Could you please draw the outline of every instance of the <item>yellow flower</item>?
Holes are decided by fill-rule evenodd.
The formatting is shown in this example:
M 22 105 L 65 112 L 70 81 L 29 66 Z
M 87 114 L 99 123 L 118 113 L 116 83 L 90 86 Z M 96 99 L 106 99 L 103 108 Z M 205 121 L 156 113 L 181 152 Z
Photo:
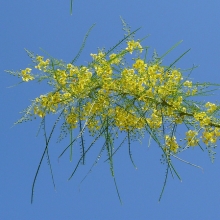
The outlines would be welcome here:
M 215 136 L 220 137 L 220 128 L 215 128 L 214 132 L 215 134 Z
M 46 115 L 44 111 L 43 113 L 43 111 L 38 108 L 40 107 L 35 106 L 34 109 L 34 114 L 35 114 L 42 118 Z
M 153 113 L 152 112 L 151 118 L 147 118 L 147 122 L 150 128 L 155 129 L 160 128 L 162 123 L 162 118 L 155 109 Z
M 193 89 L 192 91 L 192 95 L 195 95 L 197 93 L 197 89 Z
M 135 63 L 133 64 L 133 68 L 138 69 L 144 70 L 147 66 L 147 63 L 146 65 L 142 59 L 137 59 Z
M 38 65 L 34 67 L 37 69 L 42 70 L 44 71 L 49 64 L 50 60 L 48 59 L 45 61 L 43 61 L 43 57 L 41 56 L 37 56 L 36 59 L 38 63 Z
M 77 119 L 78 115 L 74 112 L 74 108 L 72 108 L 70 113 L 66 116 L 66 122 L 69 124 L 71 128 L 76 128 L 77 127 L 78 117 Z
M 217 106 L 213 103 L 207 102 L 205 105 L 206 108 L 208 108 L 207 112 L 210 113 L 214 112 L 217 108 Z
M 182 84 L 186 87 L 190 87 L 188 88 L 192 87 L 192 81 L 187 81 L 189 80 L 186 81 Z
M 187 145 L 190 146 L 197 146 L 199 141 L 197 138 L 198 133 L 196 131 L 190 130 L 186 132 L 186 138 L 188 142 Z
M 131 55 L 132 53 L 134 50 L 134 49 L 138 48 L 141 53 L 143 50 L 143 49 L 139 42 L 137 40 L 136 42 L 133 40 L 127 42 L 128 47 L 125 49 L 128 50 L 130 53 Z
M 202 136 L 203 138 L 203 142 L 207 145 L 210 141 L 212 143 L 216 143 L 217 139 L 217 137 L 214 129 L 213 131 L 208 129 L 207 129 L 203 132 Z
M 116 64 L 116 65 L 120 63 L 121 60 L 118 56 L 117 58 L 117 54 L 112 54 L 109 56 L 111 64 Z
M 32 69 L 28 68 L 26 68 L 26 69 L 21 71 L 22 79 L 24 81 L 28 82 L 30 80 L 34 80 L 35 79 L 32 75 L 28 74 L 30 73 Z
M 26 81 L 33 80 L 34 80 L 34 77 L 30 75 L 27 74 L 22 76 L 22 80 L 28 82 Z
M 104 59 L 105 57 L 105 53 L 101 51 L 103 50 L 99 50 L 98 54 L 92 54 L 91 52 L 90 56 L 92 56 L 93 60 L 97 60 L 97 61 L 101 62 L 106 59 Z
M 68 65 L 67 63 L 67 68 L 69 69 L 73 68 L 73 66 L 70 62 Z
M 165 142 L 166 145 L 170 150 L 171 151 L 174 153 L 177 153 L 179 146 L 176 141 L 176 139 L 173 135 L 173 137 L 171 137 L 168 135 L 165 136 L 165 140 L 166 144 Z
M 210 116 L 209 118 L 205 112 L 198 112 L 200 113 L 195 113 L 194 116 L 194 118 L 200 122 L 200 126 L 202 127 L 210 124 L 211 121 Z
M 41 56 L 37 56 L 36 59 L 39 63 L 40 62 L 43 60 L 43 57 Z

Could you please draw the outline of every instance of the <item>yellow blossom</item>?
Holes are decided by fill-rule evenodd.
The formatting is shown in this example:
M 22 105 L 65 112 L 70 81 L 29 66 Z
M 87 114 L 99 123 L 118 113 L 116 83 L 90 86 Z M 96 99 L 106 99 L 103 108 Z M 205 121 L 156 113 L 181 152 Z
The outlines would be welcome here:
M 147 63 L 146 65 L 142 59 L 137 59 L 135 63 L 133 64 L 133 68 L 138 69 L 145 69 L 147 67 Z
M 141 51 L 142 53 L 143 49 L 139 42 L 137 40 L 136 42 L 133 40 L 127 42 L 128 47 L 125 49 L 128 50 L 130 53 L 131 55 L 132 53 L 135 49 L 139 49 L 140 53 Z
M 171 136 L 167 135 L 165 137 L 165 143 L 166 145 L 170 150 L 171 151 L 174 153 L 177 153 L 179 146 L 176 141 L 176 138 L 174 136 L 170 137 Z
M 195 113 L 194 116 L 194 118 L 200 122 L 200 126 L 202 127 L 210 124 L 211 120 L 210 121 L 210 116 L 209 118 L 205 112 L 198 112 L 200 113 Z
M 199 139 L 197 139 L 198 132 L 197 134 L 197 132 L 192 130 L 188 130 L 186 133 L 187 145 L 190 146 L 197 146 L 198 145 Z
M 34 76 L 30 75 L 30 73 L 32 69 L 28 68 L 26 68 L 26 69 L 21 71 L 22 79 L 22 80 L 27 82 L 31 80 L 34 80 L 35 79 Z
M 120 63 L 121 59 L 119 58 L 117 54 L 111 54 L 109 57 L 111 61 L 110 60 L 111 64 L 116 64 L 116 65 Z
M 213 103 L 207 102 L 205 105 L 206 108 L 208 108 L 207 112 L 211 113 L 215 111 L 217 108 L 217 106 Z
M 192 81 L 187 81 L 189 80 L 186 81 L 182 84 L 186 87 L 190 87 L 188 88 L 192 87 Z
M 46 70 L 46 69 L 49 64 L 50 60 L 48 59 L 45 61 L 43 61 L 43 57 L 42 56 L 38 56 L 37 55 L 36 60 L 38 63 L 38 65 L 34 67 L 37 69 L 42 70 Z

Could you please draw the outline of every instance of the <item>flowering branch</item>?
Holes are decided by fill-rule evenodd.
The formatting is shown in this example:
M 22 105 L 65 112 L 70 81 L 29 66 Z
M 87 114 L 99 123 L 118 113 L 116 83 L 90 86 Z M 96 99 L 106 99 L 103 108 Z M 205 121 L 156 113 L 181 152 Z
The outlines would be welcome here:
M 181 70 L 173 66 L 185 53 L 169 66 L 162 65 L 162 58 L 168 53 L 161 57 L 156 57 L 147 63 L 145 54 L 149 47 L 142 47 L 142 40 L 134 40 L 134 31 L 121 40 L 118 44 L 108 51 L 100 50 L 95 54 L 91 54 L 92 60 L 87 66 L 76 66 L 74 62 L 68 63 L 52 58 L 47 60 L 42 56 L 36 56 L 32 53 L 27 51 L 34 64 L 33 68 L 27 68 L 18 72 L 6 71 L 21 78 L 23 82 L 35 81 L 46 81 L 52 88 L 49 93 L 41 95 L 33 100 L 31 104 L 26 110 L 24 115 L 17 123 L 39 117 L 43 119 L 48 115 L 60 112 L 59 121 L 62 116 L 62 132 L 70 133 L 71 139 L 70 144 L 61 152 L 60 157 L 70 148 L 70 160 L 72 160 L 72 153 L 73 143 L 79 139 L 82 149 L 82 154 L 70 178 L 74 175 L 80 163 L 84 161 L 87 153 L 99 138 L 104 137 L 105 141 L 101 151 L 106 148 L 112 177 L 114 178 L 115 185 L 118 192 L 114 171 L 114 162 L 113 157 L 116 152 L 114 140 L 118 137 L 118 132 L 125 133 L 126 137 L 118 147 L 128 140 L 129 155 L 132 163 L 136 167 L 133 161 L 131 151 L 131 141 L 142 139 L 147 132 L 161 149 L 163 160 L 167 165 L 166 176 L 161 196 L 165 187 L 169 171 L 181 179 L 172 163 L 172 156 L 186 163 L 190 163 L 178 157 L 181 152 L 192 147 L 198 146 L 203 150 L 201 145 L 205 144 L 213 162 L 215 152 L 213 151 L 220 136 L 219 105 L 209 102 L 197 102 L 192 100 L 193 97 L 207 94 L 209 86 L 219 86 L 218 84 L 204 83 L 193 83 L 188 76 L 184 76 Z M 43 159 L 48 150 L 48 146 L 53 130 L 48 138 L 45 134 L 46 146 L 35 176 L 32 191 L 32 200 L 35 181 Z M 177 138 L 177 130 L 180 125 L 185 125 L 185 136 L 181 137 L 185 140 L 181 145 Z M 87 131 L 95 138 L 87 149 L 84 142 L 84 134 Z M 73 129 L 78 129 L 80 134 L 73 140 L 72 133 Z M 133 62 L 130 66 L 125 60 L 133 56 Z M 115 52 L 124 41 L 127 45 L 122 49 Z M 38 70 L 35 74 L 33 69 Z M 57 121 L 52 129 L 57 125 Z

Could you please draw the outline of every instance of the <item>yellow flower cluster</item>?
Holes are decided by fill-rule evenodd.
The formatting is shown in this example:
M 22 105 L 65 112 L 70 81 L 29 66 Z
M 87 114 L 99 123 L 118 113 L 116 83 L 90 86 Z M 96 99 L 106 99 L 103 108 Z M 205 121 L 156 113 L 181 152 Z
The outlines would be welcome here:
M 58 104 L 60 100 L 60 95 L 57 91 L 55 94 L 51 93 L 50 93 L 47 95 L 42 95 L 38 98 L 36 98 L 36 104 L 34 108 L 34 112 L 35 114 L 41 116 L 39 117 L 43 117 L 47 114 L 46 113 L 52 112 L 56 112 L 58 105 Z
M 147 64 L 145 64 L 145 62 L 141 59 L 137 59 L 135 63 L 133 64 L 133 68 L 137 69 L 139 72 L 140 73 L 145 71 L 147 66 Z
M 190 87 L 191 89 L 192 85 L 192 81 L 188 81 L 188 80 L 184 82 L 183 85 L 187 87 Z
M 45 70 L 46 68 L 49 64 L 50 60 L 48 59 L 45 61 L 43 61 L 43 57 L 42 56 L 38 56 L 37 55 L 36 60 L 38 63 L 38 65 L 34 67 L 37 69 L 41 70 Z
M 215 153 L 213 149 L 220 138 L 220 119 L 218 118 L 220 109 L 219 105 L 209 102 L 195 102 L 190 97 L 206 94 L 207 89 L 212 83 L 193 83 L 188 77 L 184 77 L 181 70 L 173 66 L 183 55 L 169 66 L 162 65 L 162 60 L 175 46 L 161 57 L 155 53 L 152 60 L 146 60 L 148 47 L 142 47 L 140 40 L 133 40 L 133 32 L 128 31 L 126 37 L 108 51 L 100 48 L 96 54 L 90 53 L 91 61 L 86 65 L 77 66 L 74 62 L 78 56 L 69 64 L 53 58 L 46 59 L 42 56 L 35 56 L 27 50 L 34 64 L 31 69 L 27 68 L 18 72 L 6 71 L 13 75 L 20 77 L 26 82 L 33 80 L 40 82 L 44 80 L 53 88 L 46 94 L 42 94 L 33 100 L 31 105 L 24 112 L 24 116 L 15 124 L 38 117 L 42 118 L 42 125 L 45 125 L 45 117 L 49 114 L 57 114 L 58 116 L 49 137 L 45 133 L 46 146 L 36 174 L 35 180 L 44 155 L 48 154 L 48 144 L 56 126 L 61 122 L 60 140 L 70 133 L 70 144 L 62 151 L 61 156 L 70 148 L 70 160 L 72 160 L 72 149 L 75 141 L 80 142 L 81 150 L 81 155 L 76 166 L 70 178 L 72 177 L 81 161 L 84 165 L 84 158 L 92 146 L 99 138 L 104 137 L 105 142 L 94 164 L 98 161 L 104 148 L 107 152 L 111 173 L 114 178 L 113 156 L 123 143 L 127 141 L 129 156 L 134 165 L 130 147 L 132 141 L 141 141 L 146 131 L 150 136 L 149 145 L 152 139 L 159 146 L 162 152 L 162 161 L 167 164 L 166 179 L 169 170 L 180 178 L 172 163 L 172 156 L 186 163 L 191 164 L 176 156 L 188 148 L 198 146 L 203 149 L 201 145 L 205 144 L 212 161 Z M 94 139 L 89 147 L 85 147 L 84 134 L 87 130 Z M 121 132 L 127 136 L 115 150 L 115 140 Z M 188 131 L 184 133 L 178 130 L 181 125 L 186 127 Z M 126 45 L 122 50 L 120 44 L 127 41 Z M 33 76 L 32 69 L 36 68 L 37 74 Z M 72 133 L 73 129 L 77 129 L 78 135 Z M 49 155 L 47 155 L 48 162 L 50 163 Z M 126 61 L 131 56 L 130 62 Z M 144 50 L 146 54 L 142 54 Z M 164 187 L 166 182 L 165 178 Z
M 70 125 L 71 129 L 73 129 L 77 127 L 78 117 L 78 116 L 75 112 L 75 108 L 71 108 L 71 109 L 70 113 L 66 116 L 66 122 Z
M 166 135 L 165 137 L 165 141 L 166 147 L 164 148 L 169 148 L 170 151 L 174 153 L 177 153 L 179 146 L 176 141 L 176 137 L 173 136 L 173 137 L 168 136 L 170 135 Z
M 192 130 L 189 130 L 186 132 L 187 146 L 197 146 L 199 141 L 199 139 L 197 137 L 198 133 L 197 132 Z
M 130 52 L 131 55 L 132 53 L 135 49 L 139 49 L 140 52 L 144 51 L 143 50 L 142 45 L 141 47 L 140 42 L 132 40 L 130 41 L 128 41 L 127 44 L 128 45 L 126 49 L 126 50 Z
M 206 108 L 208 108 L 207 112 L 209 113 L 213 113 L 217 108 L 217 106 L 213 103 L 207 102 L 205 105 Z
M 109 57 L 111 62 L 111 64 L 115 64 L 118 65 L 119 64 L 121 60 L 118 55 L 113 53 L 113 55 L 112 53 Z
M 206 126 L 210 124 L 211 120 L 209 116 L 208 117 L 206 112 L 198 112 L 200 113 L 195 113 L 194 116 L 194 118 L 200 122 L 200 126 L 202 127 Z
M 186 98 L 197 93 L 199 87 L 191 81 L 185 80 L 180 70 L 173 68 L 167 68 L 159 62 L 147 62 L 139 57 L 143 50 L 139 41 L 132 40 L 127 43 L 127 47 L 118 53 L 109 54 L 100 49 L 97 54 L 90 54 L 93 60 L 88 66 L 76 66 L 71 63 L 65 65 L 62 61 L 44 60 L 42 56 L 36 56 L 37 65 L 35 67 L 46 74 L 42 77 L 49 79 L 49 84 L 54 87 L 52 92 L 35 99 L 33 110 L 34 114 L 43 117 L 50 113 L 56 113 L 60 108 L 64 110 L 65 123 L 72 129 L 77 128 L 80 121 L 86 121 L 86 125 L 90 132 L 95 133 L 99 133 L 103 124 L 108 120 L 112 127 L 117 127 L 120 131 L 131 132 L 138 132 L 146 129 L 149 133 L 154 132 L 156 139 L 164 140 L 165 148 L 174 154 L 178 153 L 180 148 L 174 135 L 171 137 L 166 133 L 171 133 L 172 126 L 184 123 L 188 123 L 190 126 L 199 125 L 204 131 L 201 138 L 204 144 L 215 143 L 220 136 L 220 126 L 214 118 L 213 115 L 218 108 L 215 104 L 208 102 L 202 107 L 207 110 L 196 110 L 189 105 Z M 188 127 L 186 135 L 187 146 L 195 146 L 199 145 L 198 131 L 192 130 Z M 139 54 L 138 58 L 135 58 L 131 66 L 125 66 L 123 60 L 125 55 L 133 52 L 136 49 Z M 27 68 L 21 72 L 23 81 L 33 80 L 35 78 L 30 75 L 31 69 Z
M 147 118 L 147 120 L 146 120 L 148 124 L 151 129 L 157 129 L 161 127 L 162 121 L 162 117 L 160 113 L 158 111 L 154 110 L 153 114 L 152 112 L 151 118 Z
M 144 119 L 136 116 L 135 115 L 134 116 L 135 112 L 126 111 L 125 109 L 118 107 L 116 107 L 115 112 L 115 124 L 120 130 L 124 130 L 126 131 L 131 130 L 135 128 L 136 129 L 140 129 L 144 127 L 145 123 Z
M 21 71 L 22 79 L 22 80 L 27 82 L 31 80 L 34 80 L 34 78 L 31 74 L 30 76 L 30 73 L 32 69 L 28 68 L 26 68 L 26 69 Z
M 202 139 L 205 144 L 208 145 L 210 143 L 216 143 L 217 140 L 220 136 L 220 128 L 210 129 L 211 128 L 206 128 L 202 135 Z

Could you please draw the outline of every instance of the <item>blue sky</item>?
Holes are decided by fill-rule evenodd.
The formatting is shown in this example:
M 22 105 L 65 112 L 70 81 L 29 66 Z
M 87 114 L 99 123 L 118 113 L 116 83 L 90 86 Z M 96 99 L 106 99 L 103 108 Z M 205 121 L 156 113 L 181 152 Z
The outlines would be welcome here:
M 74 0 L 73 15 L 70 15 L 70 1 L 40 0 L 32 1 L 27 0 L 17 1 L 1 1 L 0 14 L 0 27 L 1 31 L 0 40 L 1 56 L 0 69 L 1 73 L 0 88 L 0 98 L 2 105 L 0 116 L 1 151 L 0 156 L 0 219 L 77 219 L 81 220 L 94 219 L 166 219 L 220 219 L 220 194 L 219 190 L 220 182 L 220 156 L 218 147 L 215 163 L 211 163 L 207 153 L 196 148 L 189 150 L 183 154 L 183 158 L 203 167 L 204 172 L 175 160 L 175 165 L 183 180 L 169 178 L 162 200 L 158 204 L 158 200 L 165 176 L 165 167 L 160 162 L 161 152 L 154 143 L 147 149 L 148 138 L 147 134 L 141 146 L 138 142 L 133 143 L 132 151 L 138 170 L 134 169 L 129 159 L 126 146 L 115 158 L 115 172 L 119 189 L 123 202 L 121 206 L 117 196 L 108 165 L 101 160 L 84 182 L 79 186 L 81 181 L 89 169 L 98 151 L 98 144 L 94 151 L 90 153 L 85 166 L 81 166 L 71 181 L 66 181 L 74 167 L 74 161 L 70 163 L 67 155 L 58 162 L 57 158 L 68 141 L 57 144 L 55 138 L 50 147 L 51 157 L 56 185 L 56 192 L 54 191 L 47 163 L 44 161 L 37 180 L 35 191 L 34 203 L 30 205 L 31 188 L 36 169 L 44 148 L 44 140 L 42 134 L 36 137 L 40 120 L 25 123 L 12 127 L 14 122 L 21 117 L 20 111 L 30 104 L 30 100 L 48 91 L 48 87 L 43 84 L 31 83 L 24 84 L 11 88 L 6 88 L 19 82 L 17 78 L 7 74 L 3 70 L 17 70 L 26 68 L 30 61 L 23 48 L 42 55 L 41 47 L 54 57 L 66 61 L 71 61 L 79 49 L 85 34 L 94 22 L 96 25 L 89 37 L 85 48 L 77 64 L 85 65 L 90 59 L 89 53 L 95 53 L 98 47 L 109 48 L 117 43 L 123 36 L 120 15 L 131 26 L 132 30 L 142 27 L 137 34 L 138 39 L 150 34 L 145 44 L 151 47 L 150 54 L 155 48 L 160 56 L 177 42 L 183 39 L 183 43 L 164 59 L 164 63 L 168 64 L 188 49 L 192 48 L 190 52 L 180 60 L 177 66 L 181 68 L 190 68 L 194 64 L 200 66 L 193 73 L 194 81 L 203 81 L 219 82 L 220 64 L 220 30 L 219 1 L 192 1 L 170 0 L 164 1 L 158 0 L 150 1 L 142 0 L 136 1 L 110 0 Z M 219 100 L 220 94 L 217 90 L 216 95 L 204 98 L 209 101 Z

